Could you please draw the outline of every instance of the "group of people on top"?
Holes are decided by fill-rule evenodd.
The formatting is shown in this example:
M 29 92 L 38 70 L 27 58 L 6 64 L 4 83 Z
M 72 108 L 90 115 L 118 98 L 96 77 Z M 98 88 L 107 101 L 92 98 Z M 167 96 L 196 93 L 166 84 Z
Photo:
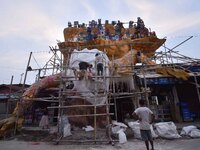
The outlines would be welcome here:
M 101 38 L 107 40 L 119 40 L 127 38 L 130 39 L 140 38 L 152 35 L 156 36 L 155 32 L 149 32 L 149 31 L 145 26 L 144 22 L 139 16 L 137 19 L 137 22 L 131 21 L 129 21 L 129 25 L 128 28 L 125 28 L 124 25 L 126 23 L 121 22 L 120 20 L 116 21 L 112 21 L 111 24 L 110 24 L 108 20 L 105 21 L 105 25 L 101 23 L 101 19 L 98 19 L 98 22 L 94 20 L 90 21 L 87 27 L 85 23 L 82 24 L 78 24 L 80 23 L 77 21 L 74 22 L 74 28 L 86 28 L 86 33 L 80 33 L 78 37 L 76 37 L 76 40 L 79 41 L 89 41 L 94 39 Z M 70 22 L 68 22 L 68 28 L 72 27 L 72 23 Z M 106 25 L 111 25 L 114 31 L 110 31 L 113 30 Z

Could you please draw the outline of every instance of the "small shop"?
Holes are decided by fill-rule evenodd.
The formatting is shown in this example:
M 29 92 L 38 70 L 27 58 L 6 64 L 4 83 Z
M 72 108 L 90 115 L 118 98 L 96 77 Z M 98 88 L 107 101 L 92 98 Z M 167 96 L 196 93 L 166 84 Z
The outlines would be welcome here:
M 187 119 L 187 121 L 191 121 L 193 120 L 192 115 L 192 111 L 191 111 L 190 111 L 188 106 L 193 103 L 193 102 L 197 97 L 193 98 L 188 101 L 185 100 L 191 94 L 194 96 L 195 95 L 196 95 L 193 88 L 190 88 L 189 84 L 185 81 L 180 80 L 174 77 L 166 77 L 158 74 L 154 74 L 148 75 L 148 74 L 144 77 L 138 77 L 138 82 L 137 82 L 139 86 L 143 86 L 145 83 L 149 89 L 150 87 L 150 93 L 148 97 L 149 101 L 149 106 L 155 114 L 157 122 L 158 121 L 171 121 L 180 122 L 185 121 L 186 113 L 190 113 L 190 117 L 188 114 Z M 191 110 L 195 109 L 191 107 Z M 183 105 L 184 103 L 184 107 L 183 109 Z M 192 92 L 187 92 L 190 91 Z

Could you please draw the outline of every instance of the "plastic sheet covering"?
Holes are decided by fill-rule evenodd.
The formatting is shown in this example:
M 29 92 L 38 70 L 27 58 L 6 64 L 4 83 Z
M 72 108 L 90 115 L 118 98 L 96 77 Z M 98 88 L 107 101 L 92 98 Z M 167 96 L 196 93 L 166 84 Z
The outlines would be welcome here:
M 134 137 L 137 139 L 141 139 L 140 128 L 139 122 L 137 121 L 133 122 L 128 122 L 128 125 L 132 130 L 134 134 Z M 157 138 L 158 136 L 153 129 L 152 124 L 150 127 L 152 136 L 153 138 Z
M 121 129 L 116 133 L 118 133 L 119 141 L 120 144 L 126 143 L 127 142 L 127 138 L 125 133 L 124 133 L 123 129 Z
M 93 73 L 96 74 L 95 57 L 96 53 L 100 53 L 103 56 L 104 60 L 104 73 L 102 77 L 95 77 L 91 80 L 88 78 L 84 78 L 81 80 L 75 79 L 77 80 L 73 81 L 74 84 L 73 91 L 76 91 L 89 102 L 96 105 L 99 104 L 104 104 L 106 100 L 106 95 L 97 97 L 96 93 L 97 94 L 103 94 L 103 92 L 108 90 L 109 88 L 109 78 L 107 78 L 103 79 L 104 76 L 109 76 L 109 70 L 107 66 L 108 66 L 109 60 L 106 54 L 96 49 L 89 50 L 87 49 L 83 49 L 82 51 L 74 50 L 70 57 L 69 68 L 67 71 L 67 76 L 71 77 L 71 76 L 75 78 L 75 75 L 73 69 L 77 69 L 75 70 L 80 71 L 79 68 L 79 63 L 83 61 L 93 65 Z
M 92 81 L 88 80 L 76 80 L 78 81 L 74 81 L 74 86 L 73 90 L 76 91 L 84 98 L 89 102 L 94 105 L 97 105 L 104 104 L 107 98 L 105 95 L 101 96 L 98 96 L 97 98 L 95 91 L 94 92 L 95 88 L 97 91 L 104 89 L 105 89 L 104 84 L 103 82 L 99 82 L 97 81 L 96 83 Z M 98 85 L 100 86 L 97 86 Z
M 128 122 L 129 127 L 132 129 L 134 136 L 134 138 L 139 139 L 141 139 L 140 129 L 139 124 L 137 121 L 135 122 Z
M 180 134 L 184 136 L 189 136 L 193 138 L 199 138 L 200 136 L 200 130 L 196 128 L 198 127 L 191 125 L 189 126 L 183 127 Z
M 87 132 L 92 131 L 94 131 L 94 128 L 92 126 L 88 125 L 88 126 L 82 128 Z
M 174 123 L 172 122 L 161 122 L 159 123 L 154 124 L 154 125 L 156 129 L 156 131 L 158 135 L 159 136 L 163 138 L 170 139 L 174 139 L 182 137 L 178 134 L 177 129 Z
M 125 133 L 124 133 L 126 130 L 128 126 L 123 123 L 115 121 L 113 121 L 112 124 L 112 128 L 111 129 L 113 134 L 117 134 L 119 139 L 119 143 L 122 144 L 127 142 L 127 138 Z
M 71 125 L 69 123 L 65 125 L 64 128 L 63 133 L 63 137 L 66 137 L 72 135 L 71 130 Z
M 112 129 L 111 127 L 112 133 L 117 134 L 119 134 L 117 133 L 121 130 L 126 131 L 127 126 L 123 123 L 115 121 L 113 121 L 112 124 Z
M 64 115 L 59 119 L 60 125 L 59 129 L 62 131 L 59 131 L 63 133 L 63 137 L 66 137 L 72 135 L 71 130 L 71 124 L 70 126 L 69 121 L 67 115 Z

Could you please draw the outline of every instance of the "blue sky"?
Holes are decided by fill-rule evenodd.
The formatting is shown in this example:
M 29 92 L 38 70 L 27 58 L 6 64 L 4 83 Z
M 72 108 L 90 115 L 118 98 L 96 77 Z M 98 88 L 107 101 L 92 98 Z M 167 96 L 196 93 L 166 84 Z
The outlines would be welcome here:
M 175 46 L 186 39 L 190 36 L 194 36 L 192 39 L 175 49 L 181 54 L 196 58 L 200 58 L 200 9 L 199 0 L 143 0 L 64 0 L 5 0 L 1 0 L 0 11 L 0 18 L 1 22 L 0 27 L 0 53 L 1 51 L 0 60 L 0 84 L 4 83 L 5 84 L 10 83 L 11 76 L 14 75 L 13 83 L 19 83 L 21 80 L 21 74 L 25 72 L 25 70 L 31 50 L 35 59 L 31 59 L 31 66 L 34 68 L 43 67 L 45 63 L 50 57 L 49 50 L 49 46 L 54 46 L 57 44 L 56 40 L 64 41 L 63 34 L 63 30 L 67 25 L 68 21 L 73 22 L 77 20 L 81 23 L 87 23 L 92 20 L 102 19 L 102 23 L 106 20 L 119 20 L 123 22 L 127 22 L 131 20 L 137 21 L 137 17 L 141 17 L 147 27 L 156 32 L 159 38 L 167 37 L 166 46 L 170 48 Z M 33 75 L 37 73 L 35 72 L 28 74 L 27 83 L 31 84 L 34 80 Z

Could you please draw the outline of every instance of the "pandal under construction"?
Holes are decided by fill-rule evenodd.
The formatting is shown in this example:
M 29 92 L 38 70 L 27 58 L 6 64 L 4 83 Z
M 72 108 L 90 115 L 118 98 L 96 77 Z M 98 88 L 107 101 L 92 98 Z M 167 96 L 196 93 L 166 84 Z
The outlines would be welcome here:
M 18 130 L 23 126 L 24 120 L 24 114 L 26 110 L 38 102 L 45 103 L 45 105 L 52 114 L 52 120 L 56 120 L 57 132 L 57 142 L 62 140 L 80 142 L 99 142 L 108 141 L 106 135 L 102 135 L 101 131 L 106 129 L 107 125 L 111 124 L 113 120 L 120 122 L 124 122 L 125 118 L 133 112 L 138 105 L 138 100 L 142 98 L 146 100 L 148 105 L 153 104 L 149 99 L 151 91 L 146 82 L 146 76 L 153 75 L 168 76 L 181 80 L 186 81 L 192 72 L 181 66 L 172 62 L 177 59 L 185 63 L 193 64 L 198 63 L 199 59 L 193 59 L 182 55 L 172 49 L 167 48 L 164 44 L 167 39 L 160 39 L 156 36 L 156 32 L 146 28 L 142 19 L 138 16 L 137 21 L 130 21 L 126 23 L 118 21 L 112 21 L 111 23 L 107 20 L 103 24 L 100 19 L 91 21 L 87 24 L 74 21 L 73 25 L 69 21 L 68 27 L 64 29 L 64 42 L 57 42 L 58 48 L 50 48 L 53 55 L 43 68 L 33 69 L 30 66 L 31 52 L 30 54 L 25 76 L 24 85 L 26 80 L 26 76 L 29 71 L 38 71 L 37 81 L 27 89 L 25 89 L 12 114 L 9 118 L 0 121 L 0 136 L 3 137 L 8 131 L 13 129 Z M 82 127 L 90 126 L 94 129 L 90 135 L 83 137 L 77 136 L 74 139 L 73 135 L 65 138 L 63 136 L 63 119 L 69 123 L 73 134 L 79 134 L 77 130 L 82 130 Z M 52 76 L 40 75 L 47 70 L 52 70 Z M 162 46 L 164 47 L 164 52 L 157 52 L 155 51 Z M 180 43 L 182 44 L 193 37 L 191 37 Z M 198 83 L 194 79 L 196 86 L 198 89 Z M 195 72 L 193 75 L 196 79 Z M 96 60 L 98 56 L 100 60 Z M 99 61 L 101 64 L 99 67 Z

